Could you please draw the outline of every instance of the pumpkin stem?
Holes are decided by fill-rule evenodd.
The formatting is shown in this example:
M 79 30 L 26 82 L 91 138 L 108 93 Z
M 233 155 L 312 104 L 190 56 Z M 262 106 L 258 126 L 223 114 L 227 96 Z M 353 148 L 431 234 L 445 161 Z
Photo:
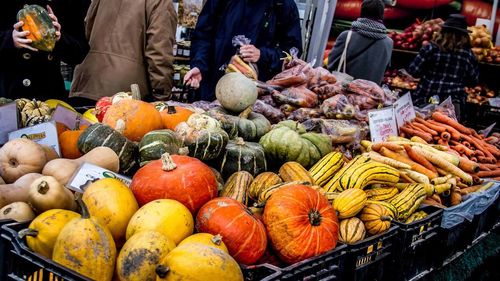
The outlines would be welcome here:
M 236 139 L 236 144 L 239 145 L 245 145 L 245 142 L 243 138 L 239 137 Z
M 167 108 L 167 113 L 170 114 L 176 114 L 177 112 L 176 108 L 175 107 L 175 106 L 168 105 Z
M 12 210 L 12 207 L 7 207 L 9 208 L 6 208 L 3 212 L 4 215 L 8 215 Z
M 239 117 L 245 119 L 247 119 L 249 115 L 252 111 L 252 109 L 253 111 L 252 106 L 250 106 L 247 108 L 239 114 Z
M 90 213 L 87 207 L 82 198 L 82 194 L 77 192 L 76 194 L 75 192 L 75 198 L 81 210 L 81 217 L 82 219 L 86 219 L 90 218 Z
M 253 205 L 253 207 L 257 208 L 261 208 L 265 207 L 265 202 L 261 202 L 259 203 L 255 202 Z
M 221 245 L 222 241 L 222 236 L 219 234 L 215 235 L 214 235 L 211 240 L 214 244 L 218 246 Z
M 141 100 L 141 96 L 140 91 L 138 84 L 133 84 L 131 85 L 132 99 L 135 100 Z
M 380 220 L 383 221 L 392 221 L 393 219 L 392 217 L 383 215 L 383 216 L 380 217 Z
M 162 170 L 165 171 L 171 171 L 177 168 L 177 166 L 174 162 L 172 158 L 169 153 L 165 153 L 161 156 L 162 164 Z
M 121 134 L 123 134 L 125 130 L 126 125 L 124 120 L 123 119 L 119 119 L 116 121 L 115 130 L 117 131 Z
M 187 147 L 181 147 L 183 148 L 179 148 L 178 153 L 178 155 L 183 155 L 185 156 L 189 154 L 189 148 Z
M 311 225 L 315 226 L 319 226 L 321 223 L 321 214 L 316 210 L 311 210 L 308 215 L 309 219 Z
M 18 232 L 18 236 L 21 240 L 22 239 L 26 236 L 30 236 L 35 237 L 38 235 L 39 231 L 35 229 L 29 228 L 25 228 L 27 229 L 23 229 Z
M 158 265 L 155 271 L 158 276 L 163 279 L 164 278 L 165 278 L 170 270 L 170 268 L 166 266 L 162 265 Z
M 49 191 L 50 187 L 47 182 L 48 181 L 42 181 L 38 184 L 37 189 L 38 193 L 39 193 L 43 195 L 44 195 Z

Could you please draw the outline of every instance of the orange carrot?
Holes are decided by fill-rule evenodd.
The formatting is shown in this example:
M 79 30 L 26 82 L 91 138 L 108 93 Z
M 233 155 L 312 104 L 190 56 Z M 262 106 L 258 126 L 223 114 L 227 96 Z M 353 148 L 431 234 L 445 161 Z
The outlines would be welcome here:
M 433 165 L 423 156 L 419 154 L 414 150 L 412 149 L 410 145 L 405 144 L 404 147 L 404 148 L 410 159 L 423 166 L 433 172 L 437 174 L 437 171 Z
M 484 148 L 480 140 L 477 140 L 476 138 L 465 135 L 462 135 L 463 139 L 464 139 L 476 147 L 476 149 L 477 149 L 483 152 L 487 158 L 495 159 L 495 158 L 491 152 L 488 149 Z M 478 159 L 479 161 L 479 158 Z M 496 163 L 496 160 L 495 161 Z
M 422 202 L 422 204 L 425 204 L 433 206 L 440 208 L 445 208 L 447 207 L 443 205 L 438 202 L 437 202 L 431 198 L 425 198 Z
M 447 146 L 450 144 L 444 139 L 438 138 L 437 143 L 440 145 Z
M 496 169 L 498 170 L 482 171 L 480 171 L 475 174 L 477 176 L 480 178 L 486 178 L 499 177 L 500 175 L 500 169 Z
M 493 180 L 500 181 L 500 177 L 496 177 L 494 178 L 493 179 Z
M 468 157 L 472 157 L 476 155 L 475 151 L 472 150 L 468 148 L 461 144 L 458 144 L 451 147 L 451 148 L 459 152 L 464 154 Z
M 477 173 L 479 170 L 479 165 L 475 162 L 465 158 L 461 157 L 460 159 L 459 157 L 459 163 L 458 167 L 464 171 L 470 173 Z
M 374 151 L 378 152 L 383 147 L 384 147 L 393 151 L 400 151 L 405 150 L 399 145 L 394 143 L 388 142 L 378 142 L 380 143 L 375 143 L 371 145 L 371 149 Z
M 404 163 L 410 165 L 412 170 L 425 175 L 431 179 L 437 177 L 437 173 L 435 173 L 429 170 L 423 166 L 398 153 L 392 151 L 387 149 L 383 146 L 380 151 L 381 154 L 385 156 Z
M 434 125 L 430 123 L 426 120 L 423 119 L 419 117 L 418 117 L 414 119 L 416 120 L 415 121 L 426 126 L 427 127 L 439 133 L 445 132 L 446 130 L 445 128 L 438 126 Z
M 439 203 L 439 204 L 443 204 L 442 203 L 440 196 L 437 194 L 433 194 L 431 197 L 431 199 Z
M 482 171 L 492 171 L 485 165 L 487 164 L 479 164 L 479 169 Z
M 448 132 L 442 132 L 440 135 L 443 140 L 445 140 L 449 141 L 451 138 L 451 134 Z
M 421 131 L 426 132 L 432 135 L 432 136 L 436 136 L 440 134 L 439 133 L 432 129 L 424 125 L 417 122 L 411 122 L 412 125 L 417 128 Z
M 478 159 L 475 157 L 471 157 L 470 160 L 476 163 L 478 163 Z
M 470 143 L 466 141 L 462 141 L 462 144 L 468 148 L 471 148 L 471 144 Z
M 432 119 L 436 120 L 438 122 L 448 125 L 452 127 L 461 133 L 466 134 L 468 135 L 472 133 L 470 129 L 457 122 L 457 121 L 447 116 L 446 115 L 436 111 L 432 115 Z
M 480 189 L 483 185 L 479 184 L 480 185 L 474 185 L 466 188 L 460 189 L 460 194 L 463 195 L 469 194 L 475 192 Z
M 476 175 L 472 175 L 473 181 L 474 184 L 478 184 L 482 182 L 482 180 Z
M 431 134 L 417 130 L 404 126 L 403 126 L 400 128 L 401 132 L 402 130 L 405 134 L 413 136 L 417 136 L 423 139 L 427 142 L 431 142 L 433 139 Z
M 454 188 L 453 188 L 451 192 L 450 199 L 451 206 L 454 206 L 460 204 L 462 201 L 462 197 L 460 193 L 460 189 L 456 187 Z
M 428 122 L 436 126 L 440 126 L 444 128 L 445 128 L 445 130 L 451 134 L 451 139 L 456 140 L 458 140 L 457 141 L 461 139 L 461 135 L 462 135 L 459 131 L 448 125 L 441 123 L 438 122 L 434 120 L 428 120 Z

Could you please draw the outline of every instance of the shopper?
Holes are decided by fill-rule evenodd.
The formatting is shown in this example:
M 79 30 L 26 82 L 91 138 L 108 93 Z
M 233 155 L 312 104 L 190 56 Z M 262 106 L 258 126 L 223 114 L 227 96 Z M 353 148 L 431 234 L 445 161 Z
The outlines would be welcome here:
M 94 101 L 104 96 L 110 96 L 122 91 L 127 91 L 131 84 L 138 84 L 143 98 L 148 100 L 157 99 L 164 100 L 170 98 L 173 84 L 173 46 L 175 42 L 177 15 L 171 0 L 93 0 L 87 14 L 86 32 L 90 45 L 90 51 L 83 63 L 76 67 L 70 96 L 84 98 Z
M 463 116 L 463 107 L 465 106 L 466 98 L 464 88 L 467 83 L 478 83 L 479 74 L 477 61 L 471 50 L 471 46 L 466 21 L 464 16 L 456 14 L 450 16 L 442 26 L 442 30 L 434 35 L 432 42 L 421 48 L 419 54 L 409 67 L 408 72 L 415 77 L 421 77 L 420 81 L 414 96 L 415 103 L 420 105 L 425 103 L 431 96 L 438 95 L 441 101 L 451 96 L 454 104 L 457 116 Z
M 378 84 L 382 82 L 384 74 L 390 63 L 393 46 L 393 41 L 387 35 L 387 29 L 383 23 L 385 6 L 383 0 L 366 0 L 362 2 L 361 11 L 361 17 L 352 23 L 351 30 L 342 32 L 338 37 L 328 59 L 329 63 L 327 68 L 331 71 L 340 71 L 348 74 L 356 79 L 363 79 L 372 81 Z
M 34 0 L 27 3 L 32 4 L 37 4 L 47 9 L 56 29 L 56 45 L 52 52 L 39 51 L 31 46 L 31 40 L 26 38 L 28 32 L 22 30 L 23 22 L 17 22 L 17 14 L 27 2 L 18 0 L 1 1 L 0 8 L 0 97 L 5 97 L 13 99 L 22 97 L 30 99 L 35 98 L 41 100 L 52 98 L 67 99 L 68 94 L 65 90 L 64 82 L 61 73 L 61 61 L 71 65 L 76 65 L 83 60 L 89 48 L 84 33 L 84 19 L 86 11 L 90 4 L 90 0 Z
M 237 51 L 237 47 L 233 46 L 232 41 L 234 36 L 243 35 L 250 39 L 251 43 L 240 48 L 241 57 L 247 62 L 257 63 L 260 81 L 267 81 L 282 70 L 282 63 L 280 59 L 284 56 L 284 52 L 289 52 L 291 48 L 297 48 L 301 54 L 302 45 L 301 29 L 297 6 L 293 0 L 207 0 L 198 19 L 191 43 L 191 70 L 185 75 L 185 83 L 196 88 L 200 87 L 200 93 L 201 99 L 211 101 L 216 97 L 214 92 L 217 81 L 224 75 L 223 67 Z

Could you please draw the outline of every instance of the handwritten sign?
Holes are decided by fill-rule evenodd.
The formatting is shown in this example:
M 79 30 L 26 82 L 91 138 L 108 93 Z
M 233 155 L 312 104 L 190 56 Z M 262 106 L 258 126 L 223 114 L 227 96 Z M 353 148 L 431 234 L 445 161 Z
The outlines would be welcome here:
M 132 180 L 129 178 L 100 167 L 89 163 L 84 162 L 71 178 L 67 187 L 77 192 L 84 192 L 87 186 L 92 183 L 100 179 L 109 178 L 114 178 L 119 180 L 125 184 L 125 185 L 130 186 Z
M 404 95 L 394 103 L 394 110 L 396 119 L 397 127 L 398 129 L 403 126 L 405 122 L 408 122 L 414 119 L 416 116 L 411 97 L 410 93 L 408 93 Z
M 40 144 L 46 145 L 51 147 L 61 156 L 59 145 L 56 125 L 54 121 L 49 122 L 40 124 L 30 127 L 28 127 L 12 132 L 8 134 L 9 140 L 20 138 L 27 138 L 32 140 Z
M 58 104 L 52 116 L 52 120 L 63 124 L 69 128 L 70 129 L 76 129 L 77 126 L 85 125 L 89 126 L 92 124 L 80 114 L 63 106 L 59 105 Z
M 17 106 L 15 102 L 11 102 L 11 103 L 0 106 L 0 145 L 5 144 L 9 140 L 8 137 L 9 133 L 18 129 L 18 119 Z
M 386 140 L 390 136 L 397 136 L 397 130 L 396 119 L 394 115 L 394 111 L 393 107 L 389 107 L 383 109 L 370 111 L 368 114 L 369 120 L 369 126 L 371 137 L 371 142 L 382 142 Z

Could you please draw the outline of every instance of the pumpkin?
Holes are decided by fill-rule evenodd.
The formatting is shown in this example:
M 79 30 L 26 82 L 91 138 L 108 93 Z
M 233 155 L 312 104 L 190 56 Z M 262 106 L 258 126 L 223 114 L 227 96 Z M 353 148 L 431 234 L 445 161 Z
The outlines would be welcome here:
M 138 170 L 134 176 L 130 186 L 140 206 L 157 199 L 173 199 L 178 201 L 185 205 L 193 215 L 204 204 L 217 196 L 217 189 L 218 185 L 215 176 L 210 168 L 198 159 L 187 156 L 177 155 L 170 155 L 167 153 L 162 156 L 162 159 L 153 161 Z
M 0 97 L 0 106 L 3 105 L 13 102 L 13 100 L 3 97 Z
M 140 100 L 140 93 L 138 93 L 138 87 L 136 84 L 132 91 L 133 99 L 123 99 L 116 103 L 111 105 L 107 111 L 102 122 L 107 125 L 108 125 L 122 134 L 131 141 L 139 142 L 146 133 L 156 130 L 163 129 L 162 119 L 160 114 L 153 105 Z
M 228 253 L 228 249 L 227 248 L 222 240 L 222 236 L 218 234 L 217 235 L 213 235 L 208 233 L 196 233 L 186 238 L 179 243 L 178 246 L 181 246 L 192 243 L 197 243 L 217 248 L 227 253 Z
M 223 129 L 229 134 L 230 138 L 234 138 L 237 136 L 249 141 L 259 140 L 264 135 L 271 130 L 271 124 L 268 119 L 261 114 L 252 112 L 252 108 L 250 107 L 242 112 L 238 116 L 234 116 L 222 108 L 218 107 L 209 111 L 207 114 L 220 122 Z
M 390 228 L 392 219 L 393 219 L 391 212 L 383 206 L 379 204 L 367 204 L 361 212 L 360 217 L 364 224 L 367 232 L 372 235 L 380 234 L 386 231 Z
M 99 123 L 95 123 L 86 129 L 80 136 L 77 143 L 78 149 L 85 154 L 94 149 L 101 146 L 108 147 L 114 151 L 118 155 L 120 166 L 120 172 L 124 174 L 128 174 L 136 167 L 137 163 L 138 149 L 136 144 L 126 138 L 117 131 L 106 125 Z
M 249 172 L 252 176 L 256 176 L 261 173 L 267 170 L 267 164 L 264 151 L 260 144 L 251 142 L 245 142 L 242 138 L 238 138 L 234 141 L 229 141 L 226 147 L 226 151 L 223 158 L 220 170 L 223 176 L 226 178 L 236 172 L 241 171 Z
M 68 222 L 62 229 L 55 243 L 52 257 L 53 261 L 82 275 L 94 280 L 111 281 L 115 267 L 116 254 L 116 247 L 111 233 L 97 218 L 91 217 L 89 212 L 82 200 L 78 197 L 78 202 L 80 206 L 82 213 L 80 218 L 76 218 Z
M 305 185 L 309 186 L 311 184 L 308 182 L 295 181 L 291 182 L 284 182 L 269 186 L 266 186 L 259 190 L 258 196 L 256 200 L 254 200 L 254 207 L 264 207 L 267 201 L 271 196 L 272 194 L 281 189 L 285 187 L 299 185 Z M 312 185 L 311 188 L 313 188 Z
M 315 190 L 310 187 L 302 185 L 293 185 L 282 188 L 274 193 L 267 202 L 264 211 L 263 219 L 273 248 L 281 259 L 288 264 L 299 262 L 308 258 L 322 254 L 335 248 L 338 237 L 338 229 L 339 225 L 335 212 L 325 197 Z
M 31 250 L 47 258 L 51 259 L 55 243 L 58 236 L 63 227 L 72 219 L 80 217 L 80 214 L 69 210 L 55 209 L 51 209 L 40 214 L 31 222 L 28 228 L 22 230 L 18 232 L 20 238 L 26 237 L 26 243 Z
M 356 217 L 352 217 L 347 219 L 341 220 L 339 228 L 339 240 L 347 244 L 354 244 L 364 239 L 366 234 L 365 227 L 363 223 L 360 219 Z
M 29 203 L 37 213 L 41 213 L 51 209 L 77 210 L 77 206 L 72 192 L 60 183 L 53 176 L 42 176 L 32 182 L 28 195 L 28 201 Z
M 188 154 L 188 149 L 183 147 L 182 142 L 179 138 L 176 133 L 170 130 L 166 129 L 164 130 L 159 130 L 150 132 L 145 135 L 142 139 L 138 146 L 139 150 L 140 164 L 141 167 L 150 162 L 151 161 L 160 159 L 164 153 L 185 155 Z
M 0 184 L 0 209 L 6 205 L 16 202 L 28 202 L 28 195 L 32 182 L 43 175 L 36 173 L 29 173 L 17 179 L 14 183 L 8 184 Z
M 0 209 L 0 220 L 4 220 L 8 219 L 17 221 L 18 222 L 32 221 L 35 217 L 35 214 L 31 208 L 27 203 L 23 202 L 16 202 L 9 204 Z
M 256 176 L 250 186 L 248 191 L 249 195 L 249 196 L 252 200 L 257 201 L 261 192 L 265 189 L 270 187 L 274 185 L 282 183 L 282 179 L 276 174 L 272 172 L 265 172 Z
M 165 256 L 176 247 L 175 243 L 166 236 L 159 232 L 155 231 L 142 231 L 132 236 L 123 246 L 118 256 L 116 263 L 116 272 L 119 280 L 127 281 L 128 280 L 156 280 L 156 267 Z
M 32 40 L 31 46 L 42 51 L 50 52 L 54 49 L 56 42 L 56 30 L 48 13 L 45 9 L 38 5 L 26 5 L 17 13 L 17 21 L 23 21 L 24 25 L 22 27 L 22 31 L 30 31 L 26 38 Z
M 45 103 L 41 101 L 33 100 L 31 101 L 26 102 L 20 111 L 25 114 L 29 117 L 36 116 L 40 117 L 43 116 L 50 115 L 52 111 L 48 104 Z
M 252 106 L 256 102 L 258 95 L 257 87 L 255 82 L 240 73 L 227 73 L 218 82 L 216 86 L 216 97 L 220 104 L 226 109 L 232 112 L 238 113 Z
M 59 134 L 59 144 L 62 157 L 69 159 L 74 159 L 78 158 L 82 156 L 82 154 L 78 148 L 78 140 L 80 136 L 88 126 L 84 125 L 80 126 L 78 123 L 75 130 L 67 130 Z
M 353 189 L 348 189 L 342 192 L 334 199 L 332 204 L 334 209 L 336 210 L 340 219 L 349 218 L 354 216 L 362 210 L 366 203 L 367 199 L 367 195 L 362 189 L 352 188 Z
M 304 126 L 294 121 L 288 120 L 276 124 L 272 130 L 261 138 L 259 142 L 264 149 L 268 162 L 285 163 L 283 162 L 294 161 L 307 168 L 312 166 L 324 156 L 332 151 L 331 138 L 324 134 L 312 133 L 307 133 Z
M 47 157 L 45 151 L 41 145 L 31 140 L 24 138 L 20 138 L 18 139 L 14 139 L 8 142 L 2 147 L 0 149 L 0 175 L 6 183 L 13 183 L 22 176 L 28 173 L 40 173 L 47 162 Z
M 176 128 L 176 132 L 183 142 L 183 144 L 189 148 L 189 155 L 197 158 L 201 160 L 211 160 L 215 159 L 221 155 L 228 142 L 229 136 L 221 127 L 220 123 L 213 118 L 202 114 L 195 113 L 190 116 L 186 122 L 181 122 Z
M 109 229 L 117 245 L 120 245 L 125 236 L 128 223 L 130 219 L 139 208 L 135 198 L 129 187 L 120 181 L 120 180 L 112 178 L 105 178 L 96 181 L 88 186 L 83 193 L 83 200 L 87 206 L 91 216 L 101 220 L 102 224 Z
M 249 173 L 245 171 L 240 171 L 231 175 L 225 184 L 220 194 L 221 197 L 226 197 L 234 199 L 246 205 L 248 200 L 248 190 L 253 180 L 253 176 Z
M 141 207 L 131 218 L 127 227 L 126 234 L 127 241 L 133 235 L 142 231 L 151 230 L 157 231 L 167 236 L 176 244 L 177 244 L 193 233 L 194 225 L 193 218 L 190 212 L 184 205 L 177 201 L 169 199 L 162 199 L 153 201 Z
M 234 257 L 238 263 L 249 265 L 253 264 L 262 256 L 266 249 L 267 241 L 266 232 L 262 222 L 255 218 L 246 206 L 236 200 L 229 198 L 219 197 L 208 202 L 199 210 L 196 221 L 196 229 L 200 232 L 210 233 L 214 235 L 220 234 L 224 243 L 232 257 Z
M 162 119 L 163 127 L 166 129 L 174 130 L 179 123 L 187 121 L 189 117 L 194 113 L 192 110 L 183 107 L 177 106 L 171 106 L 165 103 L 159 103 L 155 105 L 155 106 L 160 113 Z
M 307 182 L 311 184 L 314 184 L 315 182 L 310 173 L 300 164 L 296 162 L 292 161 L 291 161 L 282 165 L 279 170 L 279 174 L 281 178 L 282 178 L 284 182 L 289 182 L 300 181 Z
M 110 97 L 103 97 L 101 98 L 96 102 L 95 111 L 94 113 L 98 121 L 98 122 L 102 122 L 107 111 L 112 104 L 115 104 L 124 99 L 133 99 L 134 97 L 133 98 L 132 92 L 138 90 L 137 89 L 136 86 L 131 86 L 131 92 L 120 92 Z M 135 98 L 140 100 L 140 92 Z
M 181 280 L 214 281 L 214 280 L 235 281 L 243 281 L 243 275 L 237 262 L 227 253 L 217 248 L 196 243 L 191 243 L 173 249 L 170 253 L 165 256 L 156 269 L 157 281 L 164 280 L 168 281 Z
M 30 102 L 30 100 L 26 98 L 20 98 L 15 100 L 16 102 L 17 107 L 19 112 L 21 112 L 25 105 L 29 102 Z

